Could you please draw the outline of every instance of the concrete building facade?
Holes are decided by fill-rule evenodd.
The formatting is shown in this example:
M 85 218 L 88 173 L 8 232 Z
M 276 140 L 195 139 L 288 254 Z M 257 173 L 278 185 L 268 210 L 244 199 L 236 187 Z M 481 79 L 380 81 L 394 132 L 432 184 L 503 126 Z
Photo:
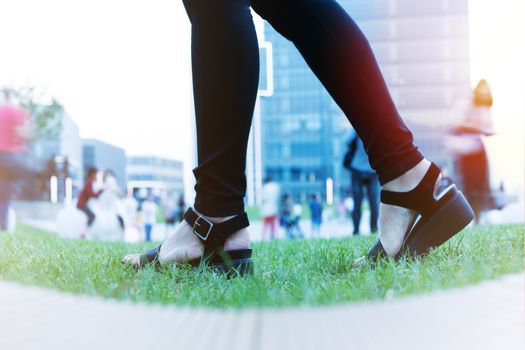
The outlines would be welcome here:
M 43 139 L 36 141 L 33 145 L 33 149 L 34 161 L 38 163 L 33 165 L 38 168 L 40 174 L 45 177 L 43 186 L 39 186 L 41 191 L 32 191 L 34 194 L 23 199 L 62 201 L 67 197 L 71 198 L 82 186 L 83 176 L 82 141 L 79 132 L 79 127 L 69 115 L 63 114 L 61 121 L 61 128 L 60 132 L 56 137 Z
M 125 150 L 117 146 L 95 139 L 83 139 L 83 167 L 84 171 L 88 168 L 93 166 L 101 170 L 105 170 L 110 169 L 115 173 L 117 181 L 121 188 L 126 188 L 127 181 L 126 180 L 126 155 Z

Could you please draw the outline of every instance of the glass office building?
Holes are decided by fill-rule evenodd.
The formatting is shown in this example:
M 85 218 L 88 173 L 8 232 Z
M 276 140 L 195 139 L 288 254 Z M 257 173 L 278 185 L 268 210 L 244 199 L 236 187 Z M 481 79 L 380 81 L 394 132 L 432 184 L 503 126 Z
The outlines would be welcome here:
M 451 118 L 450 109 L 456 101 L 470 95 L 468 23 L 468 0 L 340 0 L 341 4 L 357 22 L 369 40 L 400 113 L 415 133 L 416 143 L 428 157 L 444 166 L 451 165 L 451 157 L 441 152 L 440 140 Z M 349 130 L 346 118 L 309 69 L 295 47 L 265 23 L 265 40 L 273 44 L 273 68 L 274 92 L 272 97 L 261 97 L 262 155 L 263 173 L 280 182 L 284 192 L 292 193 L 296 200 L 303 200 L 313 191 L 326 195 L 326 179 L 333 179 L 335 197 L 339 196 L 349 187 L 349 173 L 342 168 L 342 158 L 346 149 L 345 140 Z
M 154 156 L 145 155 L 139 156 L 132 155 L 127 157 L 127 161 L 126 172 L 128 181 L 127 186 L 128 190 L 134 193 L 136 197 L 142 200 L 150 193 L 164 201 L 171 199 L 177 200 L 180 196 L 184 196 L 183 165 L 182 161 L 175 160 Z

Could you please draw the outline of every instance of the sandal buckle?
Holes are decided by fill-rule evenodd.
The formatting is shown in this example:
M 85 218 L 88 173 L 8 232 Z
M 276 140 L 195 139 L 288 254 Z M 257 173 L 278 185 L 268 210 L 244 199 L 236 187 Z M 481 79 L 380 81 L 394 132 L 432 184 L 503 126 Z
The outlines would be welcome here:
M 195 221 L 193 225 L 193 233 L 198 236 L 198 237 L 204 241 L 206 241 L 209 236 L 214 225 L 211 221 L 205 218 L 206 217 L 199 216 Z M 197 226 L 199 227 L 208 226 L 207 232 L 203 235 L 197 231 Z M 205 223 L 206 225 L 203 224 Z

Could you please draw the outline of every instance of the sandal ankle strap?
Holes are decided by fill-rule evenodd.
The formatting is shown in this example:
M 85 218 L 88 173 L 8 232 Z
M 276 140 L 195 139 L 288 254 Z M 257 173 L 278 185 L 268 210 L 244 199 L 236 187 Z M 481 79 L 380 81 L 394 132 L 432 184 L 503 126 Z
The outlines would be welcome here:
M 214 252 L 222 249 L 226 240 L 234 233 L 249 226 L 249 222 L 247 214 L 245 212 L 234 217 L 224 222 L 218 223 L 213 223 L 208 219 L 196 213 L 192 208 L 188 208 L 184 215 L 184 219 L 189 225 L 193 227 L 193 233 L 200 239 L 204 246 L 205 256 L 207 252 Z
M 381 190 L 381 203 L 402 207 L 419 212 L 422 216 L 431 215 L 437 207 L 437 202 L 434 197 L 434 188 L 441 172 L 437 165 L 432 162 L 427 172 L 419 184 L 413 189 L 407 192 L 394 192 L 386 190 Z

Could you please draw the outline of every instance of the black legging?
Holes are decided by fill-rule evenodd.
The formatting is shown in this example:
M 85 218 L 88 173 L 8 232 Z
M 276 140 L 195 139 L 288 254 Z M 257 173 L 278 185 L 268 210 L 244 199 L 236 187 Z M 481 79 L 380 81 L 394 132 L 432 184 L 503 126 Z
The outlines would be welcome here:
M 192 62 L 198 150 L 198 166 L 194 170 L 196 181 L 195 210 L 210 216 L 223 216 L 241 213 L 244 209 L 243 201 L 246 187 L 245 170 L 247 143 L 258 86 L 259 66 L 257 37 L 250 12 L 250 6 L 281 34 L 294 43 L 312 70 L 345 114 L 363 141 L 371 164 L 378 174 L 381 185 L 401 175 L 421 161 L 423 157 L 413 144 L 413 136 L 401 119 L 394 105 L 370 47 L 366 39 L 355 23 L 334 0 L 183 0 L 192 25 Z

